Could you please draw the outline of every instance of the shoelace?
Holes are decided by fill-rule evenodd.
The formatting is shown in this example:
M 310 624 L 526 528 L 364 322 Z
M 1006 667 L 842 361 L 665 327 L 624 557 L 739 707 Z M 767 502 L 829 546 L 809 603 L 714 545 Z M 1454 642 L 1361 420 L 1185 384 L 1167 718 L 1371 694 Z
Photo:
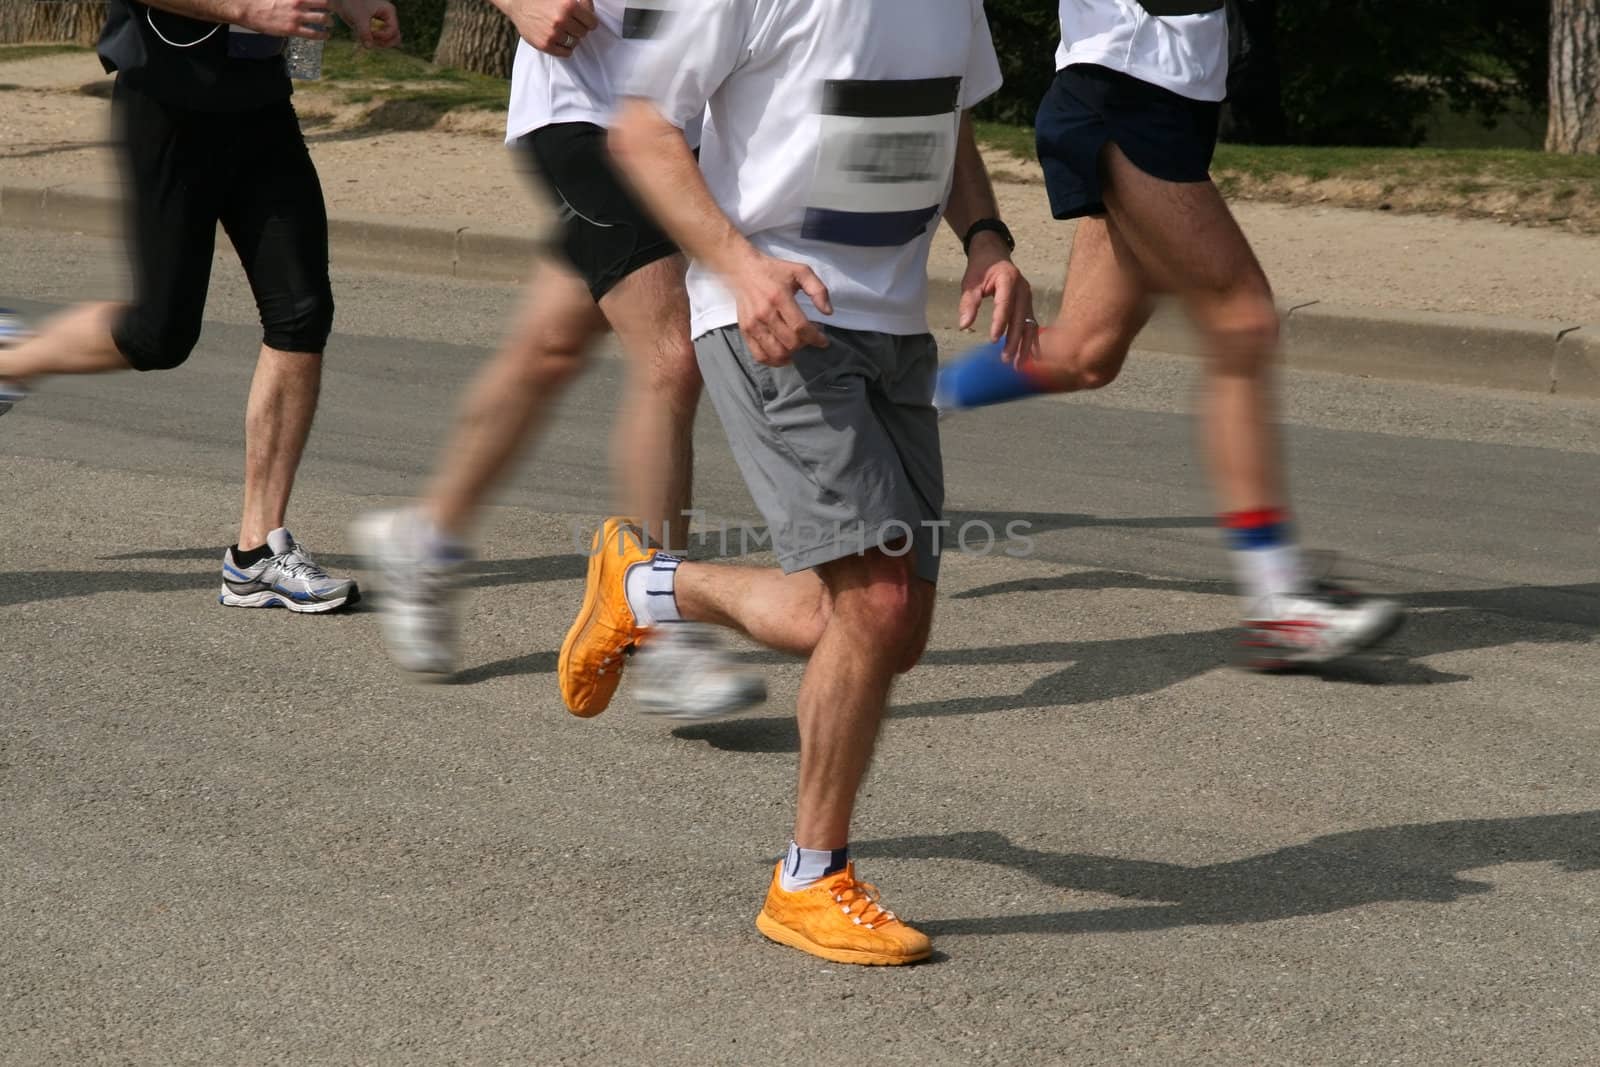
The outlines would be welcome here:
M 296 543 L 289 551 L 278 557 L 279 565 L 286 575 L 309 580 L 327 580 L 330 576 L 312 560 L 300 544 Z
M 871 930 L 878 926 L 897 921 L 896 914 L 879 904 L 880 894 L 875 885 L 856 880 L 844 886 L 842 892 L 834 892 L 833 897 L 843 913 L 850 916 L 853 923 Z M 854 911 L 858 904 L 861 908 L 860 912 Z

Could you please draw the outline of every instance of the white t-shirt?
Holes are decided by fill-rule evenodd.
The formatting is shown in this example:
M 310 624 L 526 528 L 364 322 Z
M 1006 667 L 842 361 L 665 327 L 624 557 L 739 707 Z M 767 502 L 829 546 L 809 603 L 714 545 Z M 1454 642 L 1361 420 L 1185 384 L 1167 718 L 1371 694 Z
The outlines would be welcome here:
M 593 0 L 599 25 L 582 38 L 569 58 L 558 58 L 546 54 L 519 40 L 513 69 L 507 131 L 508 143 L 532 131 L 557 123 L 585 122 L 608 127 L 624 74 L 644 55 L 674 13 L 675 0 Z
M 810 265 L 827 287 L 835 313 L 824 317 L 799 293 L 800 308 L 815 321 L 849 329 L 906 335 L 927 333 L 927 257 L 950 190 L 960 113 L 1000 88 L 1001 74 L 980 0 L 697 0 L 693 10 L 680 13 L 628 83 L 627 94 L 653 99 L 667 119 L 683 127 L 706 114 L 699 164 L 717 204 L 763 254 Z M 738 322 L 733 294 L 710 271 L 694 263 L 688 278 L 694 336 Z
M 1056 58 L 1056 70 L 1085 63 L 1107 67 L 1190 98 L 1207 101 L 1220 101 L 1225 98 L 1228 69 L 1228 35 L 1226 13 L 1222 8 L 1201 14 L 1177 15 L 1153 15 L 1137 0 L 1060 0 L 1062 39 Z M 1159 10 L 1163 4 L 1150 4 Z

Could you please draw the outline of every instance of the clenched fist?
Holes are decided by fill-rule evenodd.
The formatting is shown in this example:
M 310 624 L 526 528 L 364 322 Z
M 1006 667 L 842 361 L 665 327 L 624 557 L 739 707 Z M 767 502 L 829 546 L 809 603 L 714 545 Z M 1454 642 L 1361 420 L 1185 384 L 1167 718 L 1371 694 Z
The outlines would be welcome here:
M 570 57 L 584 36 L 599 24 L 592 0 L 495 0 L 516 27 L 521 37 L 538 50 L 560 58 Z

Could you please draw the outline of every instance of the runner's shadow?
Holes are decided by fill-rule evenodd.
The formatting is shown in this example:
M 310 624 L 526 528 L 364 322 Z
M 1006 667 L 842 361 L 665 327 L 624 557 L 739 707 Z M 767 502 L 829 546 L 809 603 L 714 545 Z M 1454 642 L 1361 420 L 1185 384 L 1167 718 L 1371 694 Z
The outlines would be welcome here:
M 457 673 L 451 681 L 456 685 L 472 685 L 499 678 L 535 674 L 553 674 L 557 669 L 558 653 L 553 651 L 542 651 L 518 657 L 512 657 L 474 667 Z
M 955 531 L 968 522 L 987 522 L 1001 536 L 1012 523 L 1023 523 L 1027 534 L 1047 533 L 1065 530 L 1102 528 L 1117 529 L 1215 529 L 1217 522 L 1216 516 L 1180 516 L 1106 517 L 1083 513 L 1067 513 L 960 509 L 947 511 L 944 517 Z
M 186 561 L 211 565 L 182 573 L 124 569 L 101 571 L 32 571 L 0 573 L 0 608 L 22 604 L 123 592 L 155 594 L 211 589 L 220 584 L 221 548 L 150 549 L 98 558 L 104 561 Z M 467 565 L 463 586 L 469 589 L 514 586 L 583 578 L 586 562 L 578 555 L 568 553 L 508 560 L 476 560 Z M 359 579 L 363 565 L 358 556 L 317 552 L 314 558 L 331 573 L 356 573 Z
M 852 846 L 854 854 L 909 859 L 956 859 L 1007 867 L 1028 874 L 1047 886 L 1073 892 L 1106 894 L 1138 902 L 1127 906 L 923 921 L 916 924 L 930 934 L 1129 933 L 1198 925 L 1231 925 L 1274 921 L 1391 902 L 1447 903 L 1493 891 L 1492 884 L 1462 877 L 1463 873 L 1506 863 L 1551 862 L 1567 873 L 1600 871 L 1600 810 L 1569 814 L 1401 825 L 1333 834 L 1251 857 L 1199 866 L 1073 853 L 1049 853 L 1016 845 L 1000 833 L 984 831 L 861 842 Z
M 946 697 L 898 704 L 890 708 L 892 718 L 972 715 L 1040 708 L 1064 708 L 1161 691 L 1228 664 L 1238 633 L 1233 627 L 1102 640 L 1039 642 L 991 647 L 935 648 L 926 653 L 917 672 L 942 667 L 1057 667 L 1017 689 L 1005 690 L 1002 682 L 988 692 L 972 694 L 969 688 Z M 1520 644 L 1588 644 L 1600 634 L 1600 584 L 1553 587 L 1524 587 L 1407 595 L 1398 598 L 1414 611 L 1404 630 L 1383 651 L 1297 672 L 1328 684 L 1376 686 L 1418 686 L 1465 683 L 1472 676 L 1434 667 L 1421 660 L 1437 655 Z M 789 719 L 728 720 L 680 728 L 673 735 L 731 751 L 765 753 L 797 751 L 799 738 Z M 1130 579 L 1143 588 L 1166 581 L 1102 570 L 1062 576 L 1074 588 L 1125 588 Z M 913 676 L 911 684 L 926 692 L 936 675 Z M 1220 583 L 1177 583 L 1203 592 Z
M 475 559 L 466 564 L 464 586 L 468 588 L 483 588 L 583 578 L 585 571 L 585 559 L 574 553 L 559 553 L 550 555 L 515 559 Z M 97 558 L 108 561 L 167 560 L 216 561 L 220 567 L 222 550 L 215 548 L 184 548 L 180 549 L 145 550 Z M 313 551 L 314 557 L 329 572 L 358 572 L 365 568 L 364 560 L 358 555 Z

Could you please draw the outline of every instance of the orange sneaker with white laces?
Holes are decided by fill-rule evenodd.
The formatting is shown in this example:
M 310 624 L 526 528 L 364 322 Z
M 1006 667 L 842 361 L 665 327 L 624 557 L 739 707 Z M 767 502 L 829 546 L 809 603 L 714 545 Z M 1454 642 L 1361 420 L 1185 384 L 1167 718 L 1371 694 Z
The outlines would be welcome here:
M 932 951 L 929 939 L 881 906 L 876 886 L 856 880 L 852 864 L 797 892 L 784 891 L 779 878 L 783 864 L 779 861 L 763 908 L 756 920 L 757 927 L 767 938 L 834 962 L 869 965 L 903 965 L 927 959 Z
M 632 565 L 650 562 L 658 550 L 650 544 L 644 532 L 629 518 L 609 518 L 592 539 L 584 600 L 578 616 L 566 636 L 557 662 L 561 694 L 570 713 L 589 718 L 605 710 L 617 689 L 627 653 L 644 639 L 645 628 L 639 626 L 628 603 L 625 585 L 626 572 Z

